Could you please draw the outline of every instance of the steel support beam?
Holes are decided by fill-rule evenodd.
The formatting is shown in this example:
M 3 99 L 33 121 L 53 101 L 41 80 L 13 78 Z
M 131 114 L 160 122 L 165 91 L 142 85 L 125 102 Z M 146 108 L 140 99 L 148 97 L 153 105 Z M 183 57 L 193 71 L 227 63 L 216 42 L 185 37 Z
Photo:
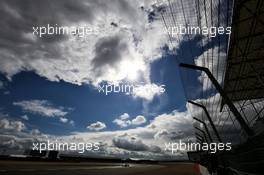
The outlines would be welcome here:
M 196 138 L 199 143 L 202 144 L 203 144 L 203 139 L 199 137 Z
M 208 143 L 209 143 L 205 132 L 201 129 L 197 127 L 193 127 L 202 133 L 207 144 Z
M 205 128 L 207 134 L 210 140 L 210 142 L 213 142 L 213 140 L 211 136 L 207 126 L 206 123 L 199 119 L 195 117 L 193 117 L 193 119 L 203 124 Z
M 203 136 L 199 135 L 201 134 L 195 133 L 196 137 L 196 139 L 200 141 L 202 144 L 204 140 Z
M 200 138 L 204 139 L 203 136 L 196 132 L 195 131 L 195 135 L 200 137 Z
M 222 97 L 224 101 L 228 106 L 231 112 L 232 112 L 236 119 L 239 123 L 241 127 L 247 134 L 247 135 L 252 136 L 254 135 L 254 133 L 249 127 L 241 115 L 238 111 L 233 103 L 226 94 L 219 83 L 218 82 L 214 77 L 208 68 L 204 67 L 196 66 L 197 65 L 193 65 L 181 63 L 180 62 L 179 66 L 182 67 L 195 70 L 199 70 L 205 72 L 210 80 Z
M 208 111 L 207 110 L 205 106 L 189 100 L 188 102 L 203 109 L 203 111 L 204 111 L 211 126 L 219 142 L 222 142 L 222 140 L 212 120 L 210 116 Z M 207 127 L 206 123 L 201 120 L 200 121 L 201 122 L 205 125 L 206 129 Z M 199 121 L 198 119 L 196 118 L 197 121 Z

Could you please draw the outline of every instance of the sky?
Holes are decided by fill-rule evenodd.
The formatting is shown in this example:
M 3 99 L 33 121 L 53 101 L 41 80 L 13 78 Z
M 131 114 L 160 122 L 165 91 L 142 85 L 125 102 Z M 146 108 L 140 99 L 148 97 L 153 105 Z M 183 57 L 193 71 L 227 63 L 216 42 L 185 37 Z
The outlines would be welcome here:
M 0 4 L 0 13 L 3 17 L 0 22 L 0 86 L 0 153 L 18 154 L 31 147 L 33 141 L 46 139 L 68 141 L 100 142 L 100 152 L 86 152 L 84 155 L 129 158 L 164 159 L 186 159 L 186 152 L 178 152 L 173 155 L 168 152 L 164 151 L 165 143 L 183 140 L 194 140 L 193 121 L 189 111 L 178 66 L 177 57 L 181 55 L 181 59 L 190 59 L 187 45 L 197 46 L 197 40 L 190 41 L 182 40 L 175 46 L 176 54 L 172 51 L 167 34 L 164 31 L 164 26 L 158 14 L 165 4 L 149 0 L 141 1 L 124 0 L 72 1 L 74 0 L 43 1 L 37 0 L 33 1 L 3 0 Z M 41 37 L 34 35 L 31 27 L 38 27 L 47 26 L 47 24 L 62 26 L 88 26 L 96 30 L 83 38 L 76 35 L 45 35 Z M 131 93 L 103 93 L 98 89 L 110 84 L 127 84 L 140 85 Z M 199 57 L 202 53 L 199 46 L 195 52 L 196 62 L 199 66 Z M 197 77 L 191 80 L 199 83 Z M 194 94 L 200 89 L 193 89 Z M 205 52 L 213 48 L 208 47 Z M 154 90 L 148 89 L 155 86 Z

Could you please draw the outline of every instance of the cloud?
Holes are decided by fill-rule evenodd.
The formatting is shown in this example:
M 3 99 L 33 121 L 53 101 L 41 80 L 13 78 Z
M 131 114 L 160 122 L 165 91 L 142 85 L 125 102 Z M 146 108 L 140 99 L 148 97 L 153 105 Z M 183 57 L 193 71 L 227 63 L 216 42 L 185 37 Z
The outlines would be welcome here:
M 22 115 L 21 118 L 25 120 L 29 120 L 29 117 L 26 115 Z
M 38 129 L 34 129 L 30 131 L 30 134 L 35 135 L 40 135 L 41 133 Z
M 142 140 L 135 138 L 137 137 L 130 136 L 126 134 L 120 136 L 116 136 L 113 140 L 113 143 L 116 147 L 129 150 L 134 151 L 144 151 L 148 150 L 148 146 L 143 143 Z
M 165 89 L 164 86 L 159 86 L 153 83 L 149 84 L 147 84 L 136 87 L 133 90 L 133 94 L 135 97 L 139 97 L 149 101 L 153 100 L 154 97 L 159 95 L 163 93 L 164 91 L 165 93 Z
M 64 107 L 57 107 L 57 108 L 52 105 L 49 101 L 45 100 L 30 100 L 26 101 L 14 102 L 13 105 L 21 107 L 24 111 L 31 113 L 36 114 L 47 117 L 60 117 L 64 116 L 69 113 L 66 111 L 65 111 Z
M 72 126 L 76 125 L 74 124 L 76 123 L 72 120 L 67 119 L 69 118 L 64 117 L 60 117 L 59 120 L 61 122 L 66 124 L 67 123 L 71 125 Z
M 159 131 L 154 135 L 155 140 L 156 139 L 157 139 L 161 137 L 169 135 L 169 132 L 165 129 L 163 129 Z
M 2 27 L 0 30 L 2 40 L 0 44 L 0 72 L 6 75 L 11 80 L 12 76 L 22 71 L 33 71 L 37 74 L 51 81 L 63 81 L 77 85 L 90 84 L 96 86 L 102 81 L 113 82 L 120 81 L 128 78 L 132 71 L 141 74 L 137 77 L 141 79 L 146 83 L 150 83 L 150 64 L 155 60 L 161 58 L 162 52 L 162 47 L 166 45 L 168 36 L 164 34 L 162 21 L 157 19 L 153 20 L 149 20 L 149 13 L 154 10 L 153 2 L 131 1 L 123 0 L 125 1 L 113 0 L 110 4 L 107 0 L 91 1 L 81 0 L 75 3 L 71 0 L 57 1 L 51 5 L 55 10 L 50 10 L 49 3 L 38 0 L 33 2 L 27 1 L 26 6 L 20 1 L 9 1 L 5 0 L 0 3 L 1 11 L 1 15 L 6 17 L 0 23 Z M 50 36 L 46 35 L 41 38 L 33 35 L 32 27 L 41 26 L 47 26 L 48 22 L 50 25 L 67 26 L 90 26 L 100 31 L 82 38 L 72 35 L 56 35 Z M 15 23 L 17 27 L 11 25 Z
M 138 116 L 132 120 L 131 124 L 134 125 L 140 125 L 146 123 L 147 120 L 146 120 L 144 116 L 140 115 Z
M 157 146 L 144 144 L 144 141 L 140 139 L 135 136 L 125 133 L 125 134 L 114 137 L 112 141 L 114 145 L 115 146 L 119 148 L 131 151 L 145 151 L 149 152 L 160 153 L 162 151 L 160 147 Z
M 134 125 L 140 125 L 146 123 L 147 120 L 146 119 L 144 116 L 140 115 L 131 120 L 128 118 L 130 118 L 129 114 L 125 113 L 123 114 L 114 120 L 113 119 L 113 123 L 114 123 L 121 127 L 122 128 L 129 127 L 127 126 Z
M 119 115 L 120 120 L 126 120 L 130 118 L 129 114 L 125 113 L 123 114 L 120 116 Z
M 176 159 L 186 159 L 187 155 L 185 151 L 179 152 L 177 154 L 171 155 L 171 153 L 164 151 L 166 142 L 179 142 L 179 139 L 186 142 L 187 138 L 193 139 L 193 122 L 191 116 L 188 112 L 179 112 L 175 110 L 169 113 L 166 113 L 156 116 L 147 126 L 124 130 L 110 131 L 106 131 L 96 132 L 107 127 L 104 123 L 98 121 L 89 125 L 87 128 L 92 131 L 86 132 L 74 132 L 68 135 L 60 136 L 43 134 L 38 129 L 26 130 L 25 129 L 18 132 L 14 132 L 10 133 L 6 128 L 4 133 L 1 130 L 0 141 L 1 139 L 0 147 L 1 149 L 8 148 L 9 153 L 23 153 L 25 149 L 30 148 L 33 141 L 38 141 L 57 140 L 65 142 L 100 142 L 100 152 L 86 152 L 87 156 L 104 157 L 136 158 L 145 159 L 171 160 L 172 156 Z M 128 115 L 122 115 L 121 119 L 129 119 Z M 18 145 L 15 149 L 7 146 Z M 166 133 L 162 131 L 166 129 Z M 1 144 L 5 141 L 5 145 Z M 14 144 L 8 144 L 6 143 L 16 143 Z
M 171 140 L 176 140 L 180 138 L 184 138 L 185 134 L 184 132 L 180 131 L 169 131 L 165 129 L 162 129 L 158 131 L 154 136 L 155 139 Z
M 171 153 L 164 151 L 166 142 L 179 142 L 180 139 L 182 142 L 186 142 L 190 139 L 193 140 L 194 138 L 193 120 L 192 117 L 188 111 L 183 112 L 179 112 L 175 110 L 169 113 L 165 113 L 157 116 L 147 125 L 143 127 L 139 127 L 131 129 L 123 130 L 112 131 L 92 132 L 75 132 L 68 136 L 62 137 L 65 139 L 75 138 L 76 140 L 81 139 L 84 141 L 96 142 L 100 142 L 105 146 L 101 149 L 105 149 L 99 154 L 105 155 L 120 156 L 121 158 L 128 157 L 132 158 L 159 159 L 171 159 Z M 174 158 L 181 159 L 187 158 L 186 150 L 173 155 Z M 121 120 L 130 119 L 129 115 L 125 113 L 117 118 Z
M 8 129 L 1 128 L 0 141 L 1 139 L 0 145 L 0 149 L 2 150 L 6 150 L 4 154 L 8 155 L 13 154 L 23 154 L 26 149 L 32 149 L 32 144 L 33 142 L 37 142 L 43 140 L 45 141 L 48 138 L 47 135 L 42 134 L 38 129 L 26 130 L 28 129 L 19 129 L 19 127 L 16 128 L 18 129 L 11 129 L 13 130 L 6 128 Z M 51 138 L 53 137 L 48 136 Z
M 130 116 L 126 113 L 123 114 L 117 118 L 118 119 L 113 120 L 113 124 L 114 122 L 116 124 L 122 128 L 124 128 L 130 125 L 131 125 L 131 121 L 129 119 Z
M 4 91 L 3 94 L 5 95 L 9 95 L 10 93 L 10 91 Z
M 98 131 L 103 129 L 107 127 L 106 126 L 105 123 L 103 123 L 99 121 L 98 121 L 94 123 L 93 123 L 86 127 L 89 128 L 87 129 Z
M 112 66 L 114 66 L 120 61 L 124 58 L 123 55 L 127 48 L 127 45 L 120 36 L 116 35 L 118 36 L 113 36 L 104 38 L 100 38 L 102 39 L 96 43 L 95 48 L 95 56 L 92 62 L 94 69 L 97 70 L 97 69 L 101 70 L 101 68 L 107 66 L 107 65 Z
M 64 117 L 60 117 L 59 120 L 63 123 L 67 123 L 68 121 L 68 119 Z
M 12 121 L 8 119 L 4 118 L 0 120 L 0 129 L 3 130 L 3 129 L 6 130 L 14 131 L 19 132 L 25 129 L 26 127 L 24 123 L 20 121 Z
M 0 82 L 0 89 L 3 89 L 4 88 L 4 84 L 1 80 Z
M 69 123 L 70 125 L 74 126 L 75 122 L 72 120 L 70 120 Z
M 213 94 L 207 98 L 198 99 L 194 100 L 196 103 L 203 104 L 206 108 L 220 136 L 224 142 L 231 142 L 234 144 L 239 143 L 245 138 L 241 136 L 241 129 L 240 125 L 230 110 L 227 105 L 224 105 L 222 111 L 220 110 L 222 99 L 220 93 L 215 93 L 217 94 Z M 234 102 L 234 104 L 240 112 L 246 123 L 253 128 L 256 129 L 254 126 L 256 118 L 257 113 L 262 111 L 263 106 L 263 100 L 252 100 L 247 102 L 243 101 L 238 101 Z M 215 135 L 209 122 L 207 117 L 201 108 L 191 104 L 187 106 L 192 116 L 198 118 L 202 120 L 207 124 L 212 137 L 215 141 L 217 139 Z M 205 127 L 200 123 L 195 121 L 194 125 L 203 129 Z
M 24 150 L 30 148 L 31 148 L 33 140 L 39 139 L 43 138 L 43 136 L 39 131 L 38 129 L 33 129 L 30 131 L 22 121 L 11 119 L 11 118 L 8 114 L 4 114 L 0 113 L 0 149 L 3 150 L 7 150 L 3 153 L 6 154 L 14 154 L 18 153 L 19 154 L 23 154 Z
M 196 65 L 198 66 L 207 67 L 216 79 L 220 85 L 221 84 L 223 83 L 225 68 L 226 57 L 226 53 L 221 50 L 221 48 L 217 47 L 213 47 L 215 48 L 210 48 L 207 50 L 203 52 L 204 53 L 194 60 Z M 201 74 L 198 78 L 201 83 L 202 83 L 202 87 L 203 91 L 206 91 L 211 89 L 214 87 L 207 75 L 203 72 L 201 72 Z M 205 62 L 205 55 L 213 55 L 217 56 L 219 53 L 219 58 L 218 60 L 212 59 L 207 59 Z M 220 52 L 219 50 L 220 48 Z

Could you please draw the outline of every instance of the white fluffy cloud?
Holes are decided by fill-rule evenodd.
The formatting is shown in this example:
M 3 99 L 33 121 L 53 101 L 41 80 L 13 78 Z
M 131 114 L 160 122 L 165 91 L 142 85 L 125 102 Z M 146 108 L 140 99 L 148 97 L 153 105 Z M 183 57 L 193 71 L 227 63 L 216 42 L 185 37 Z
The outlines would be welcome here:
M 124 158 L 128 157 L 132 158 L 155 159 L 185 159 L 187 156 L 184 151 L 173 155 L 170 153 L 164 151 L 166 142 L 178 142 L 181 138 L 183 142 L 188 138 L 193 138 L 193 133 L 192 120 L 191 115 L 187 112 L 172 111 L 172 113 L 162 114 L 154 118 L 147 126 L 134 128 L 134 129 L 111 131 L 105 131 L 97 132 L 107 127 L 104 123 L 98 121 L 89 125 L 87 128 L 92 131 L 86 132 L 73 132 L 72 134 L 63 136 L 46 135 L 42 133 L 37 129 L 27 131 L 23 129 L 19 129 L 18 125 L 11 124 L 12 126 L 16 126 L 20 132 L 16 132 L 12 135 L 1 131 L 3 133 L 0 137 L 2 143 L 0 143 L 0 148 L 10 148 L 15 145 L 18 145 L 12 148 L 12 150 L 19 153 L 23 153 L 24 149 L 31 147 L 33 141 L 40 140 L 44 141 L 48 139 L 51 140 L 58 140 L 66 142 L 100 142 L 100 152 L 89 152 L 88 155 L 99 156 L 110 156 Z M 1 124 L 1 127 L 10 128 L 10 120 L 8 124 Z M 122 115 L 121 119 L 128 119 L 128 115 Z M 3 123 L 7 123 L 5 120 Z
M 60 117 L 59 120 L 62 124 L 63 123 L 67 124 L 67 123 L 72 126 L 74 126 L 75 122 L 72 120 L 67 119 L 69 118 L 64 117 Z
M 125 113 L 123 114 L 113 121 L 113 123 L 114 123 L 121 127 L 122 128 L 126 127 L 130 125 L 131 125 L 131 121 L 128 119 L 130 118 L 129 114 Z
M 22 115 L 21 118 L 25 120 L 29 120 L 29 117 L 26 115 Z
M 11 131 L 15 131 L 19 132 L 25 129 L 26 127 L 24 123 L 20 121 L 12 121 L 8 119 L 4 118 L 2 119 L 0 119 L 0 129 L 9 130 Z
M 121 127 L 122 128 L 129 127 L 127 126 L 133 125 L 135 126 L 143 124 L 147 122 L 146 118 L 144 116 L 140 115 L 136 116 L 134 119 L 130 120 L 129 118 L 130 118 L 129 114 L 125 113 L 123 114 L 114 120 L 113 119 L 113 123 L 114 123 Z
M 91 130 L 99 131 L 106 128 L 106 127 L 105 123 L 103 123 L 99 121 L 98 121 L 94 123 L 93 123 L 86 127 Z
M 171 159 L 173 155 L 176 158 L 186 158 L 185 151 L 172 155 L 168 152 L 164 152 L 166 142 L 178 142 L 180 138 L 182 141 L 186 141 L 189 139 L 193 139 L 194 132 L 193 127 L 193 120 L 191 116 L 188 112 L 183 112 L 173 111 L 169 113 L 162 114 L 154 118 L 147 126 L 134 128 L 134 129 L 112 131 L 92 132 L 76 132 L 69 136 L 62 137 L 65 139 L 80 139 L 83 141 L 98 142 L 102 143 L 108 146 L 103 147 L 104 151 L 102 154 L 125 157 L 128 154 L 131 159 L 131 157 L 140 158 L 138 157 L 154 159 L 156 158 L 165 159 Z M 125 113 L 118 118 L 120 119 L 130 119 L 129 115 Z
M 46 78 L 51 81 L 63 81 L 78 85 L 87 84 L 91 84 L 96 85 L 102 81 L 113 82 L 125 79 L 132 79 L 141 77 L 146 83 L 149 83 L 149 66 L 152 61 L 160 58 L 162 54 L 161 49 L 167 42 L 167 36 L 163 31 L 163 23 L 159 20 L 154 20 L 150 22 L 148 15 L 153 9 L 153 2 L 137 1 L 125 1 L 113 0 L 110 4 L 107 0 L 89 1 L 81 0 L 73 3 L 71 0 L 53 2 L 53 6 L 57 11 L 50 11 L 50 6 L 46 3 L 35 1 L 25 10 L 21 2 L 13 3 L 9 1 L 2 1 L 1 5 L 3 16 L 8 16 L 0 24 L 6 27 L 1 29 L 1 33 L 5 36 L 2 41 L 3 47 L 0 47 L 0 72 L 5 73 L 10 80 L 14 75 L 22 71 L 33 71 L 39 75 Z M 32 35 L 32 26 L 44 26 L 48 24 L 60 24 L 64 26 L 92 26 L 100 31 L 89 35 L 83 39 L 73 35 L 61 36 L 45 36 L 41 38 Z M 11 24 L 15 23 L 20 27 L 15 29 L 7 27 Z
M 2 150 L 6 150 L 5 154 L 23 154 L 26 148 L 27 149 L 31 149 L 32 147 L 32 143 L 37 141 L 38 140 L 47 139 L 49 135 L 45 135 L 41 133 L 38 129 L 33 129 L 31 130 L 27 129 L 27 128 L 23 122 L 6 118 L 2 118 L 0 121 L 0 133 L 1 131 L 0 138 L 1 142 L 0 143 L 0 149 Z M 0 114 L 2 117 L 6 115 L 4 115 Z
M 59 120 L 63 123 L 67 123 L 68 121 L 68 119 L 64 117 L 60 117 L 60 119 Z
M 74 126 L 75 122 L 72 120 L 70 120 L 69 123 L 70 125 Z
M 147 120 L 146 120 L 144 116 L 140 115 L 136 117 L 137 118 L 132 119 L 131 123 L 133 124 L 131 125 L 140 125 L 146 123 Z
M 129 134 L 126 134 L 117 136 L 113 139 L 113 144 L 119 148 L 128 149 L 126 150 L 140 151 L 144 151 L 148 150 L 148 146 L 147 145 L 143 143 L 143 141 L 135 137 L 131 136 L 127 135 Z
M 135 97 L 139 97 L 150 101 L 156 96 L 161 94 L 165 92 L 165 86 L 160 86 L 153 83 L 149 83 L 151 84 L 146 84 L 141 86 L 135 87 L 133 90 L 133 94 Z
M 65 111 L 64 107 L 57 107 L 57 108 L 52 105 L 49 101 L 45 100 L 30 100 L 28 101 L 24 101 L 14 102 L 13 105 L 21 107 L 24 111 L 29 112 L 34 114 L 38 114 L 42 116 L 49 117 L 60 117 L 64 116 L 69 112 Z
M 35 135 L 40 135 L 41 133 L 38 129 L 34 129 L 30 131 L 30 134 Z

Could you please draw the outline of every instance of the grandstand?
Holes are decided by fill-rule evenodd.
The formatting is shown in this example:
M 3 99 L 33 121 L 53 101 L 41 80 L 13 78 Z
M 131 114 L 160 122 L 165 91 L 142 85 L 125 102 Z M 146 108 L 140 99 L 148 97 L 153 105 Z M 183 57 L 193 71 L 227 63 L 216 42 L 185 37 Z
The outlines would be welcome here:
M 259 0 L 189 0 L 185 1 L 181 0 L 168 0 L 160 12 L 160 17 L 167 32 L 168 30 L 178 25 L 189 26 L 198 26 L 201 28 L 224 27 L 222 28 L 232 27 L 232 33 L 223 35 L 219 34 L 213 37 L 206 33 L 194 34 L 184 34 L 172 35 L 169 31 L 168 35 L 170 42 L 167 46 L 171 48 L 179 65 L 186 98 L 188 102 L 188 108 L 192 114 L 195 121 L 194 126 L 197 130 L 196 134 L 197 142 L 230 142 L 234 145 L 232 152 L 219 152 L 215 155 L 203 152 L 191 152 L 188 154 L 190 159 L 206 166 L 213 172 L 217 172 L 220 174 L 259 174 L 263 173 L 260 165 L 263 164 L 264 156 L 264 124 L 263 120 L 264 112 L 264 50 L 263 52 L 264 40 L 264 10 L 263 1 Z

